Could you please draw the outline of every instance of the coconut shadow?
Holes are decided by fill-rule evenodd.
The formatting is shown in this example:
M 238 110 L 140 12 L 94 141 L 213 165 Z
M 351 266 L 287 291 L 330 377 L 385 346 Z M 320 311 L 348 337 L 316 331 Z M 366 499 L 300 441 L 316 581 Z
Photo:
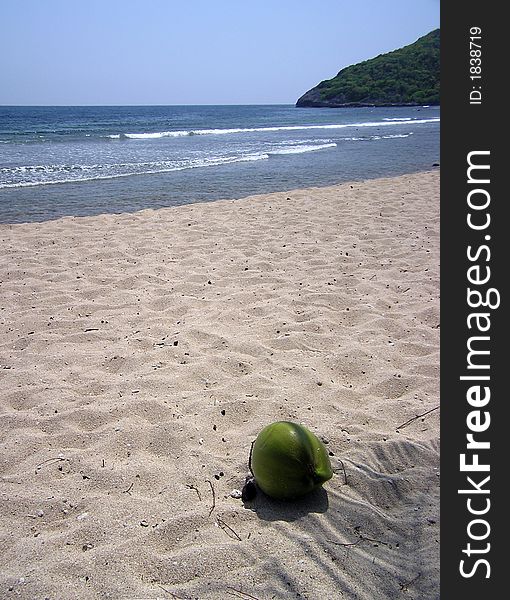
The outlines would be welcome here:
M 324 513 L 328 510 L 329 504 L 327 492 L 321 486 L 302 497 L 292 500 L 285 501 L 273 499 L 268 496 L 258 489 L 256 497 L 252 500 L 243 504 L 245 508 L 256 513 L 259 518 L 265 521 L 280 521 L 293 522 L 309 514 L 316 513 Z

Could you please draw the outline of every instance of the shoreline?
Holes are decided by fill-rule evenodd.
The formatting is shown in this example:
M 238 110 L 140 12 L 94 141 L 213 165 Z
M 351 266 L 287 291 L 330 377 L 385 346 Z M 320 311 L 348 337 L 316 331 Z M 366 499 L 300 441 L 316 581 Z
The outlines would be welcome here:
M 250 194 L 233 198 L 224 198 L 220 197 L 216 199 L 206 200 L 201 200 L 168 206 L 148 207 L 137 210 L 117 212 L 104 212 L 96 214 L 84 215 L 64 215 L 39 221 L 5 222 L 0 221 L 0 230 L 5 227 L 9 227 L 23 225 L 50 223 L 62 219 L 76 219 L 99 218 L 110 215 L 111 216 L 131 215 L 148 211 L 170 210 L 182 208 L 183 207 L 222 202 L 236 202 L 268 196 L 288 195 L 310 191 L 311 192 L 319 190 L 331 190 L 338 187 L 375 181 L 392 179 L 423 174 L 440 172 L 439 163 L 434 163 L 430 168 L 397 175 L 379 176 L 371 178 L 355 179 L 338 183 L 295 188 Z M 69 185 L 69 181 L 63 184 L 52 184 L 57 186 L 64 185 Z M 29 189 L 32 189 L 38 186 L 34 186 Z
M 223 600 L 232 589 L 260 597 L 338 598 L 338 592 L 364 600 L 395 598 L 407 585 L 418 598 L 437 598 L 439 587 L 439 169 L 398 176 L 164 208 L 0 226 L 0 365 L 3 429 L 0 596 L 71 598 L 162 597 L 161 588 L 175 596 Z M 326 442 L 335 474 L 320 491 L 294 503 L 274 503 L 260 494 L 246 506 L 230 494 L 244 484 L 251 442 L 265 425 L 278 419 L 300 422 Z

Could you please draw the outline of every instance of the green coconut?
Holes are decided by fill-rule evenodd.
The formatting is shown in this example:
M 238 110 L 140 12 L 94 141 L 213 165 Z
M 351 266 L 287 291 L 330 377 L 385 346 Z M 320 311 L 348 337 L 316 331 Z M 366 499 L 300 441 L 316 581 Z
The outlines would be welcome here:
M 318 487 L 331 478 L 333 474 L 327 450 L 322 442 L 310 431 L 304 426 L 288 421 L 271 423 L 260 432 L 252 447 L 250 466 L 252 473 L 259 488 L 270 497 L 278 499 L 291 499 L 304 495 Z

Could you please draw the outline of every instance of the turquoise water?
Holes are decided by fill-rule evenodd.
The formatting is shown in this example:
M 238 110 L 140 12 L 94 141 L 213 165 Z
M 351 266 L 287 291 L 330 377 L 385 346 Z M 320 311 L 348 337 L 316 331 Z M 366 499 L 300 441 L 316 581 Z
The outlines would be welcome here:
M 259 193 L 401 174 L 430 168 L 439 161 L 439 107 L 352 108 L 344 109 L 298 109 L 293 106 L 150 106 L 128 107 L 0 107 L 0 222 L 40 221 L 67 215 L 87 215 L 130 211 L 226 198 L 234 198 Z

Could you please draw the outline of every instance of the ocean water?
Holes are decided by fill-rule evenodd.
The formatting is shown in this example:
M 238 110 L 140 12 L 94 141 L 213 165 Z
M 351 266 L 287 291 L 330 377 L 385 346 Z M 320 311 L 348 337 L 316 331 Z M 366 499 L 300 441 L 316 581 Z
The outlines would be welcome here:
M 402 174 L 431 168 L 439 159 L 439 107 L 346 108 L 340 109 L 296 108 L 291 105 L 257 106 L 0 107 L 0 222 L 9 223 L 46 220 L 68 215 L 76 216 L 124 212 L 226 198 L 237 198 L 253 194 Z

